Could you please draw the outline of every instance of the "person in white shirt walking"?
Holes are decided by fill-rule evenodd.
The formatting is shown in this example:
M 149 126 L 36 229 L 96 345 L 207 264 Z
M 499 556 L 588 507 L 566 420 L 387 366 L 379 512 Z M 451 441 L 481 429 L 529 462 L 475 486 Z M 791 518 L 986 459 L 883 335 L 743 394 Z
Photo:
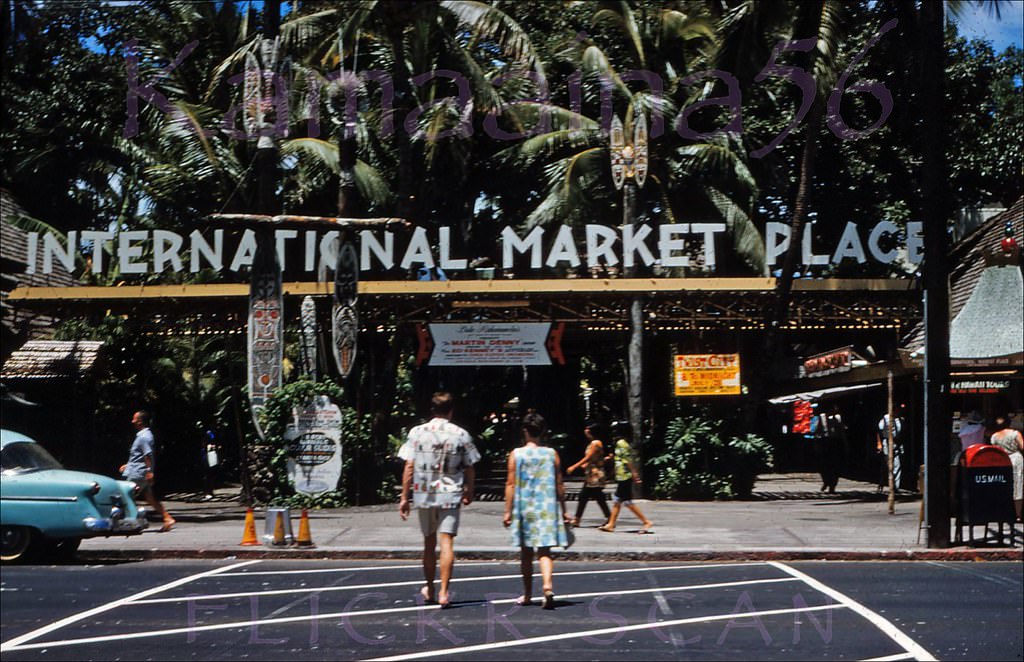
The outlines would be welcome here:
M 467 431 L 450 421 L 455 406 L 452 394 L 445 392 L 436 392 L 431 399 L 431 420 L 412 429 L 398 454 L 405 462 L 399 511 L 401 518 L 406 521 L 412 508 L 417 509 L 424 542 L 423 565 L 425 584 L 421 590 L 422 598 L 429 603 L 435 602 L 443 608 L 449 606 L 451 600 L 449 587 L 454 565 L 454 539 L 458 531 L 461 505 L 470 505 L 473 499 L 475 471 L 473 466 L 481 457 Z M 440 541 L 440 590 L 435 594 L 434 581 L 438 560 L 436 547 Z

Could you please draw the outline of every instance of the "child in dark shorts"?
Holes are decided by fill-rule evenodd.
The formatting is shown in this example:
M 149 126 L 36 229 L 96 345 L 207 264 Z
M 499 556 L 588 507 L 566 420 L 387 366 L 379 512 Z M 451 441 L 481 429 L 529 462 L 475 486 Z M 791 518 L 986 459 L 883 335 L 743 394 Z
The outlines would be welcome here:
M 622 506 L 626 506 L 643 522 L 639 533 L 652 533 L 653 524 L 633 502 L 633 486 L 638 485 L 642 482 L 633 458 L 633 450 L 625 436 L 629 432 L 628 423 L 620 422 L 613 425 L 613 433 L 617 438 L 614 446 L 616 490 L 613 500 L 613 506 L 607 524 L 597 528 L 606 532 L 613 532 Z

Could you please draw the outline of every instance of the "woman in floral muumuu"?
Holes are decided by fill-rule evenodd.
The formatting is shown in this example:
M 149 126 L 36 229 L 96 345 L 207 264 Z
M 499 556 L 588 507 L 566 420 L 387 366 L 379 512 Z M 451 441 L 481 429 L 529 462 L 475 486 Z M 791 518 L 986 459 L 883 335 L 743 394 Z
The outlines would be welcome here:
M 520 547 L 524 593 L 516 602 L 521 605 L 530 604 L 532 595 L 533 556 L 535 547 L 542 576 L 543 608 L 554 609 L 552 546 L 567 547 L 569 542 L 565 527 L 569 519 L 565 509 L 565 494 L 558 454 L 554 449 L 544 447 L 540 444 L 547 430 L 545 420 L 532 408 L 522 419 L 523 445 L 510 453 L 505 491 L 504 525 L 511 528 L 513 543 Z

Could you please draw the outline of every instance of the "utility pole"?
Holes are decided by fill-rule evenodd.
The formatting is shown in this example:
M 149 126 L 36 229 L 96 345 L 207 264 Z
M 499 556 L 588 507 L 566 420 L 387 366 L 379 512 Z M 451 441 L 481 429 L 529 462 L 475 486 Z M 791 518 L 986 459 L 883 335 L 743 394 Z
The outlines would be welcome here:
M 924 362 L 925 516 L 927 527 L 927 544 L 929 548 L 948 548 L 950 541 L 949 481 L 950 477 L 950 438 L 951 421 L 947 405 L 947 398 L 950 366 L 949 351 L 949 315 L 946 217 L 947 209 L 945 154 L 943 142 L 944 74 L 944 2 L 923 2 L 920 9 L 922 107 L 929 110 L 922 115 L 923 148 L 922 183 L 921 189 L 924 230 L 924 280 L 925 288 L 924 311 L 926 337 Z

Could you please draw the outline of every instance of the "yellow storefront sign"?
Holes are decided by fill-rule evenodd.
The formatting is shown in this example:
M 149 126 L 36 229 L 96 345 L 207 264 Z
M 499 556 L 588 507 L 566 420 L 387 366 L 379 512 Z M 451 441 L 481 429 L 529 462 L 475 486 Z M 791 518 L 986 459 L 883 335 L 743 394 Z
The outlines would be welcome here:
M 740 374 L 740 361 L 739 354 L 693 354 L 689 355 L 675 355 L 673 369 L 674 390 L 676 396 L 731 395 L 741 393 Z

